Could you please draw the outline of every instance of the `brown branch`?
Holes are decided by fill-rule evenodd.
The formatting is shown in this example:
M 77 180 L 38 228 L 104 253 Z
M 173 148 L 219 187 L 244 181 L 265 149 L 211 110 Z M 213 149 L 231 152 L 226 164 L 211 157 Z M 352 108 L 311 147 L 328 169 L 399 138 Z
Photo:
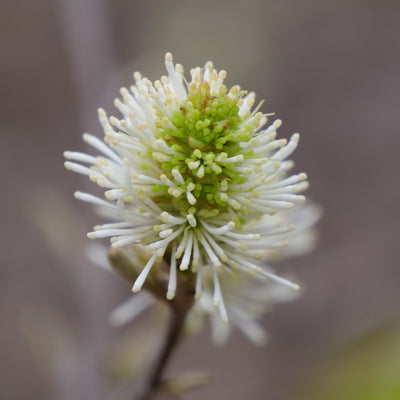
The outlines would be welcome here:
M 164 345 L 161 350 L 159 357 L 155 363 L 153 371 L 150 374 L 143 392 L 136 400 L 149 400 L 152 396 L 159 388 L 165 369 L 176 346 L 184 325 L 186 314 L 179 313 L 173 310 L 171 314 L 171 317 L 166 339 Z

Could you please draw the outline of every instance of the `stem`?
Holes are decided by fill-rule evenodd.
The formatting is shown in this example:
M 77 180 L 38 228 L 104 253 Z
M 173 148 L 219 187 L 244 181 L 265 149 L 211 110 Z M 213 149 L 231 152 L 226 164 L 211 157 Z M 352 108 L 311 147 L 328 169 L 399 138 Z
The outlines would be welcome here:
M 171 315 L 168 329 L 166 333 L 166 339 L 154 367 L 145 383 L 145 388 L 135 400 L 149 400 L 151 396 L 160 385 L 162 376 L 172 353 L 176 346 L 184 324 L 186 317 L 194 302 L 195 285 L 194 280 L 189 278 L 183 274 L 178 276 L 178 282 L 175 297 L 171 300 L 166 300 L 166 295 L 168 290 L 169 274 L 169 264 L 163 260 L 161 263 L 156 263 L 146 280 L 144 284 L 144 288 L 151 292 L 155 297 L 167 304 L 171 311 Z M 143 261 L 149 258 L 140 247 L 133 247 L 135 253 L 134 257 L 120 249 L 111 249 L 108 254 L 109 260 L 114 270 L 132 285 L 136 280 L 142 269 Z
M 158 361 L 155 368 L 150 380 L 151 384 L 154 388 L 158 386 L 164 370 L 177 343 L 184 324 L 185 318 L 186 315 L 183 315 L 174 310 L 172 314 L 167 337 L 163 348 Z
M 148 379 L 144 393 L 136 400 L 150 400 L 152 393 L 159 387 L 163 373 L 174 350 L 178 342 L 184 324 L 187 311 L 182 312 L 182 310 L 171 308 L 172 313 L 165 342 L 161 350 L 159 357 L 156 362 L 155 366 Z

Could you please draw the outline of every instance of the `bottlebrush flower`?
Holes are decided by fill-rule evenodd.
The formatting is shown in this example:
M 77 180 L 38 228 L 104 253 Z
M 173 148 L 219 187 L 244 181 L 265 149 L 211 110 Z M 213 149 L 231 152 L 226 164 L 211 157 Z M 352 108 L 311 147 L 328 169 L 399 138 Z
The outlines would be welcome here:
M 105 188 L 105 200 L 87 193 L 75 192 L 75 198 L 107 208 L 117 216 L 116 222 L 97 226 L 88 235 L 91 239 L 111 237 L 111 247 L 121 247 L 133 244 L 143 245 L 151 255 L 133 286 L 135 292 L 140 290 L 154 264 L 162 258 L 170 260 L 170 274 L 167 298 L 172 299 L 175 294 L 178 273 L 191 274 L 195 280 L 196 296 L 201 297 L 204 276 L 210 274 L 213 284 L 213 300 L 223 321 L 228 319 L 222 295 L 220 281 L 224 269 L 258 275 L 294 289 L 299 287 L 259 265 L 266 250 L 284 247 L 294 227 L 278 217 L 292 207 L 304 202 L 305 198 L 300 193 L 308 187 L 306 173 L 287 175 L 294 162 L 287 160 L 298 144 L 299 134 L 294 134 L 288 142 L 284 139 L 276 139 L 276 131 L 282 123 L 279 119 L 266 128 L 267 116 L 259 111 L 261 103 L 253 109 L 255 95 L 242 90 L 237 85 L 229 89 L 224 85 L 225 71 L 217 71 L 209 61 L 204 68 L 195 68 L 190 71 L 191 81 L 185 81 L 182 65 L 173 65 L 172 54 L 166 53 L 165 63 L 168 74 L 153 83 L 134 72 L 135 85 L 120 90 L 122 101 L 116 98 L 115 105 L 122 115 L 122 119 L 108 118 L 102 108 L 97 112 L 105 134 L 104 142 L 88 133 L 83 135 L 83 140 L 102 154 L 97 157 L 78 152 L 65 152 L 67 169 L 89 176 L 90 180 Z

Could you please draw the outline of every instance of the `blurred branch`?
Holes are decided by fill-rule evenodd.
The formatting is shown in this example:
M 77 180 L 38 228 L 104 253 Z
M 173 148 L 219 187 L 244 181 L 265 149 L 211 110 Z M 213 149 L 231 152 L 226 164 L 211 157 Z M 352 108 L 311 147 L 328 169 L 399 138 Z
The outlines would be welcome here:
M 55 5 L 59 13 L 59 24 L 64 43 L 64 49 L 71 73 L 71 77 L 75 90 L 77 107 L 83 130 L 90 130 L 93 126 L 96 119 L 96 104 L 104 91 L 104 83 L 112 74 L 114 62 L 112 42 L 113 34 L 106 0 L 58 0 Z M 75 268 L 74 280 L 77 284 L 82 306 L 81 323 L 82 331 L 81 344 L 81 358 L 75 372 L 77 376 L 73 386 L 68 385 L 67 389 L 60 388 L 59 397 L 70 398 L 85 398 L 98 399 L 105 398 L 110 389 L 108 384 L 99 373 L 98 368 L 100 359 L 109 339 L 109 331 L 102 329 L 98 329 L 98 325 L 103 323 L 103 311 L 110 295 L 106 281 L 86 279 L 87 270 L 83 268 Z
M 77 100 L 80 114 L 85 130 L 91 127 L 90 122 L 94 120 L 96 113 L 94 112 L 98 105 L 95 105 L 104 90 L 104 81 L 110 78 L 114 69 L 114 55 L 112 41 L 112 34 L 106 0 L 58 0 L 60 16 L 67 55 L 71 70 L 77 96 Z

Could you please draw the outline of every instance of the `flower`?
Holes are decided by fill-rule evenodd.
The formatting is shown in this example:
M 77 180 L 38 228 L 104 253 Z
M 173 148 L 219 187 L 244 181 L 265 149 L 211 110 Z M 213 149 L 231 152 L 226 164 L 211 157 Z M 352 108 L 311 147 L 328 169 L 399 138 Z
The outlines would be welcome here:
M 294 162 L 286 160 L 297 146 L 299 135 L 295 133 L 288 142 L 284 139 L 276 139 L 276 131 L 281 124 L 279 119 L 263 130 L 268 116 L 258 111 L 262 103 L 253 109 L 256 95 L 241 90 L 237 85 L 228 90 L 223 82 L 227 72 L 215 70 L 211 62 L 207 62 L 204 68 L 195 68 L 190 71 L 191 81 L 185 81 L 182 65 L 173 64 L 172 54 L 166 53 L 165 63 L 168 74 L 153 83 L 134 72 L 135 85 L 120 90 L 122 101 L 116 98 L 115 105 L 122 115 L 122 119 L 108 118 L 102 108 L 97 111 L 105 134 L 104 141 L 85 133 L 82 139 L 103 155 L 97 157 L 79 152 L 64 152 L 66 169 L 89 176 L 90 180 L 105 188 L 105 200 L 87 193 L 75 192 L 75 198 L 106 208 L 115 215 L 115 222 L 97 226 L 87 236 L 92 239 L 111 237 L 111 247 L 122 247 L 133 243 L 144 246 L 151 255 L 131 289 L 135 292 L 140 290 L 154 264 L 164 257 L 170 257 L 170 269 L 167 299 L 174 298 L 177 282 L 177 273 L 192 274 L 195 280 L 196 298 L 201 296 L 204 276 L 210 274 L 213 285 L 213 300 L 223 321 L 228 319 L 220 282 L 223 270 L 262 276 L 292 289 L 298 289 L 298 285 L 278 276 L 259 265 L 267 249 L 276 249 L 287 245 L 287 237 L 294 227 L 279 217 L 289 209 L 304 202 L 305 198 L 300 193 L 308 187 L 306 173 L 287 175 Z

